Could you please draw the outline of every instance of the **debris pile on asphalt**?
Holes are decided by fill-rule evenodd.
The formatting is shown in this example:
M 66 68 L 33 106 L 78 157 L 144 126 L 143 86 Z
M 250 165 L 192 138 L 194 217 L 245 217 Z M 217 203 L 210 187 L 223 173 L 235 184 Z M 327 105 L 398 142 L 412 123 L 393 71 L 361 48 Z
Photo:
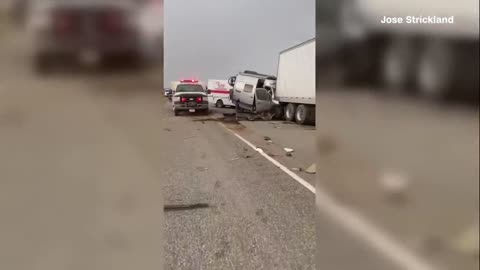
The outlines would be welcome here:
M 235 118 L 235 120 L 240 121 L 244 120 L 253 121 L 259 120 L 264 121 L 271 121 L 275 115 L 268 112 L 266 112 L 264 113 L 253 114 L 249 113 L 223 113 L 223 116 L 225 116 L 225 118 Z

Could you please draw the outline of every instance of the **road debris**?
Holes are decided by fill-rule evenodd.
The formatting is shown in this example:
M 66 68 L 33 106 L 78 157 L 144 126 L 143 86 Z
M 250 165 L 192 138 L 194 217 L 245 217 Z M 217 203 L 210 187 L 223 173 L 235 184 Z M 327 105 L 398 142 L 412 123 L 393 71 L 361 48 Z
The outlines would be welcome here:
M 279 155 L 271 153 L 267 153 L 268 156 L 272 157 L 276 157 Z
M 272 144 L 273 142 L 273 140 L 268 136 L 264 136 L 264 140 L 269 144 Z
M 203 203 L 195 203 L 197 204 L 192 204 L 174 205 L 164 205 L 164 210 L 165 212 L 172 211 L 191 210 L 197 209 L 206 208 L 210 207 L 209 204 Z
M 407 195 L 407 190 L 409 186 L 409 182 L 408 178 L 404 175 L 393 171 L 389 171 L 382 174 L 379 179 L 379 184 L 386 197 L 391 200 L 397 202 L 405 202 Z
M 294 150 L 289 148 L 284 148 L 285 153 L 286 151 L 286 156 L 291 157 L 293 152 L 294 152 Z
M 301 168 L 291 168 L 292 171 L 295 171 L 300 172 L 304 170 Z
M 233 117 L 233 115 L 236 119 L 241 121 L 243 118 L 243 120 L 254 121 L 258 120 L 265 121 L 270 121 L 273 119 L 274 115 L 268 112 L 265 112 L 263 113 L 254 114 L 250 113 L 240 113 L 230 114 L 224 113 L 223 115 L 227 117 Z
M 208 171 L 208 168 L 204 167 L 197 167 L 195 168 L 199 171 L 203 171 L 202 172 Z
M 171 130 L 172 129 L 166 128 L 163 130 L 170 132 Z
M 316 165 L 315 163 L 311 165 L 304 171 L 307 173 L 312 174 L 316 174 Z
M 235 158 L 230 159 L 230 161 L 235 161 L 241 159 L 239 157 L 235 157 Z

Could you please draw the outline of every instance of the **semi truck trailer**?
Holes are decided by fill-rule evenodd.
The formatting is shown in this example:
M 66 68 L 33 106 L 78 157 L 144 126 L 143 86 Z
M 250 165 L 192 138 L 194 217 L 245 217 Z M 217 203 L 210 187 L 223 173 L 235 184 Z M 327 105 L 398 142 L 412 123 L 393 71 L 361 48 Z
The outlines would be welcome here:
M 273 97 L 279 104 L 279 111 L 283 113 L 285 120 L 290 121 L 294 121 L 299 124 L 313 124 L 315 120 L 315 40 L 314 38 L 283 51 L 279 55 L 277 81 Z

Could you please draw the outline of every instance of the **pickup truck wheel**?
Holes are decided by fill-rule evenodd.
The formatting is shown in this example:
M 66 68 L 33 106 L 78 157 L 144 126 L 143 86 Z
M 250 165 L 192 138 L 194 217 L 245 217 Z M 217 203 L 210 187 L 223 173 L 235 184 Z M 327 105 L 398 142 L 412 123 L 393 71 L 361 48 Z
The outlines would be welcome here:
M 296 106 L 295 104 L 289 103 L 286 107 L 284 111 L 285 111 L 285 120 L 288 121 L 294 121 L 295 118 Z
M 221 108 L 225 107 L 224 106 L 224 104 L 222 100 L 220 98 L 218 101 L 217 99 L 216 106 L 216 107 Z
M 178 110 L 174 110 L 174 115 L 177 116 L 179 115 L 179 111 Z

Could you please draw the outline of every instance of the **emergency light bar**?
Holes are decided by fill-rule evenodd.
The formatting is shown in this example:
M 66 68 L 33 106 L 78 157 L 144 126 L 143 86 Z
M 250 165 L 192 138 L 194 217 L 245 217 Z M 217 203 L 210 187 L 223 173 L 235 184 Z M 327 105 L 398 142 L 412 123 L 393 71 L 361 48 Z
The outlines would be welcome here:
M 186 80 L 182 80 L 179 82 L 186 83 L 198 83 L 198 80 L 188 79 Z

